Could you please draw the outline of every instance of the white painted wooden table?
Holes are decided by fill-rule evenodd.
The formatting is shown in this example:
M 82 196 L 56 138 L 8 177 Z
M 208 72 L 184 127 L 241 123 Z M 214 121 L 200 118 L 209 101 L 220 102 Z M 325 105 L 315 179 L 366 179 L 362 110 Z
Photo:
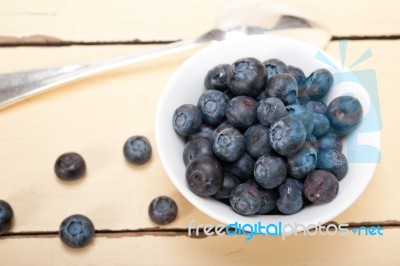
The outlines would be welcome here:
M 354 225 L 379 225 L 384 227 L 384 237 L 306 237 L 302 236 L 292 237 L 283 242 L 279 239 L 258 237 L 248 242 L 240 237 L 219 237 L 189 238 L 186 229 L 189 220 L 196 219 L 197 223 L 219 223 L 199 211 L 184 199 L 168 179 L 157 156 L 154 137 L 154 118 L 159 96 L 166 82 L 179 65 L 195 51 L 192 51 L 117 70 L 100 76 L 75 83 L 20 103 L 0 111 L 0 198 L 8 201 L 15 210 L 15 223 L 10 233 L 0 238 L 0 265 L 157 265 L 162 264 L 185 265 L 238 265 L 249 264 L 296 265 L 400 265 L 400 180 L 398 172 L 399 130 L 397 115 L 400 99 L 398 65 L 400 61 L 400 2 L 395 0 L 351 1 L 283 0 L 282 2 L 305 10 L 329 26 L 334 37 L 325 50 L 340 59 L 337 39 L 349 38 L 347 64 L 352 63 L 369 47 L 374 56 L 354 69 L 374 69 L 377 73 L 383 123 L 382 140 L 382 160 L 370 185 L 358 201 L 334 221 Z M 154 1 L 124 0 L 116 1 L 96 0 L 76 1 L 46 0 L 33 2 L 28 0 L 12 1 L 0 0 L 0 73 L 69 64 L 146 50 L 160 46 L 159 41 L 171 41 L 196 36 L 211 27 L 217 8 L 227 0 L 205 1 Z M 98 230 L 95 241 L 84 250 L 72 250 L 62 245 L 56 233 L 62 220 L 72 213 L 81 213 L 90 217 Z M 72 184 L 65 184 L 56 179 L 52 170 L 55 158 L 63 152 L 72 150 L 81 153 L 86 160 L 88 172 L 85 178 Z M 141 168 L 126 164 L 122 154 L 122 146 L 128 136 L 141 134 L 149 137 L 155 152 L 151 162 Z M 179 208 L 179 217 L 170 225 L 158 227 L 149 220 L 147 210 L 149 202 L 158 195 L 168 195 L 175 199 Z M 82 44 L 69 46 L 70 42 Z

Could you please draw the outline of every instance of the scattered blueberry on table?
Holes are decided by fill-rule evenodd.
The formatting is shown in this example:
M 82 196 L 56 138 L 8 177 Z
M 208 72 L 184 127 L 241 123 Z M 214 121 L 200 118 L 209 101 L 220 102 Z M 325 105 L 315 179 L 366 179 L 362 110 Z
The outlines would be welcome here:
M 177 108 L 173 116 L 173 126 L 177 134 L 188 137 L 183 156 L 186 169 L 186 179 L 189 189 L 198 196 L 211 197 L 228 205 L 236 212 L 242 215 L 295 214 L 309 204 L 323 204 L 332 201 L 339 192 L 340 179 L 344 179 L 348 171 L 348 163 L 346 157 L 342 152 L 342 138 L 352 132 L 360 123 L 363 116 L 362 106 L 358 99 L 352 96 L 339 96 L 326 105 L 325 100 L 334 82 L 333 74 L 326 69 L 317 69 L 307 76 L 299 67 L 287 65 L 276 57 L 262 61 L 254 57 L 240 58 L 231 64 L 225 63 L 213 67 L 205 74 L 204 83 L 205 91 L 198 100 L 197 107 L 188 103 Z
M 69 153 L 65 153 L 58 157 L 55 163 L 54 170 L 57 177 L 63 180 L 69 181 L 70 180 L 75 180 L 83 176 L 86 170 L 86 166 L 85 162 L 83 158 L 80 154 L 73 152 L 67 152 Z
M 169 197 L 165 196 L 159 196 L 152 200 L 152 201 L 149 206 L 148 211 L 149 216 L 151 220 L 155 223 L 159 225 L 164 225 L 168 224 L 172 222 L 176 219 L 178 211 L 178 209 L 177 205 L 174 200 Z
M 7 202 L 3 200 L 0 200 L 0 235 L 1 235 L 5 233 L 11 228 L 13 220 L 14 214 L 13 210 L 10 204 Z
M 128 161 L 133 164 L 141 165 L 146 163 L 147 162 L 148 162 L 151 157 L 152 151 L 151 145 L 149 141 L 146 137 L 142 136 L 131 136 L 125 143 L 123 147 L 123 153 L 127 161 Z
M 87 217 L 83 215 L 78 214 L 72 215 L 64 219 L 61 224 L 59 230 L 59 236 L 62 242 L 68 246 L 74 248 L 82 248 L 86 246 L 91 242 L 94 237 L 95 231 L 94 226 L 91 220 Z

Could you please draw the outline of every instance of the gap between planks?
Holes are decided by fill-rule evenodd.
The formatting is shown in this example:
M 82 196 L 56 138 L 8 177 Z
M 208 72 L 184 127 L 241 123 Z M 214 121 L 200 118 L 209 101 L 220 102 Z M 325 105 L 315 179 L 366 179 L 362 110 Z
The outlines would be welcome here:
M 171 228 L 165 229 L 157 227 L 152 228 L 148 228 L 132 230 L 127 229 L 117 230 L 95 230 L 96 237 L 117 238 L 128 237 L 153 236 L 184 236 L 192 238 L 202 238 L 209 237 L 205 234 L 203 229 L 199 229 L 199 235 L 197 236 L 194 235 L 195 229 L 191 230 L 192 233 L 190 237 L 188 234 L 188 228 Z M 0 235 L 0 239 L 3 238 L 49 238 L 58 237 L 58 231 L 45 231 L 37 232 L 9 232 L 1 236 Z M 362 226 L 369 227 L 374 226 L 378 227 L 379 226 L 385 229 L 400 229 L 400 221 L 388 220 L 389 221 L 377 222 L 368 222 L 348 223 L 348 229 L 358 228 Z M 331 224 L 339 224 L 333 221 L 324 224 L 324 226 Z M 326 229 L 322 229 L 321 231 L 326 231 Z M 213 231 L 214 229 L 210 230 Z
M 43 35 L 31 35 L 33 36 L 22 37 L 4 36 L 0 36 L 0 47 L 20 47 L 43 46 L 47 47 L 68 46 L 79 45 L 83 46 L 104 45 L 138 45 L 167 44 L 179 41 L 180 40 L 145 40 L 135 39 L 131 40 L 111 41 L 77 41 L 63 40 L 56 37 Z M 368 40 L 400 40 L 400 34 L 395 35 L 371 35 L 359 36 L 355 35 L 345 36 L 332 36 L 330 41 L 347 40 L 357 41 Z

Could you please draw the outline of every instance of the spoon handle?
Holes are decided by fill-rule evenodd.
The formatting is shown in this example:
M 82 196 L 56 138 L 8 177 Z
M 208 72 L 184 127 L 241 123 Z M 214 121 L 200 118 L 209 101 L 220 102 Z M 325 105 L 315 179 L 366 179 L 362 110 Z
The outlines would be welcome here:
M 48 90 L 57 86 L 72 82 L 76 80 L 81 79 L 110 70 L 120 67 L 176 53 L 194 48 L 206 40 L 198 39 L 175 42 L 158 49 L 137 54 L 84 63 L 59 67 L 20 72 L 9 73 L 0 75 L 0 109 L 24 99 Z

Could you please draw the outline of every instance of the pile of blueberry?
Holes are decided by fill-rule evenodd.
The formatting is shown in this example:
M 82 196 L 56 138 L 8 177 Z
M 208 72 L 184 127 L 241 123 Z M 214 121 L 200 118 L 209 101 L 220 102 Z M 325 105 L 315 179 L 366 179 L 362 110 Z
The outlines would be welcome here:
M 354 130 L 361 121 L 363 114 L 362 106 L 356 98 L 351 96 L 341 96 L 331 101 L 328 106 L 322 101 L 334 83 L 333 75 L 326 69 L 317 69 L 307 77 L 300 68 L 289 66 L 277 59 L 270 59 L 263 62 L 251 57 L 239 59 L 232 64 L 223 64 L 215 66 L 206 73 L 204 84 L 206 89 L 198 99 L 197 105 L 185 104 L 176 109 L 173 116 L 173 126 L 176 132 L 187 140 L 183 155 L 183 161 L 186 167 L 186 179 L 189 189 L 197 195 L 205 197 L 210 196 L 231 206 L 234 211 L 243 215 L 268 214 L 295 214 L 308 204 L 321 204 L 330 202 L 338 195 L 339 181 L 346 176 L 348 169 L 347 159 L 342 153 L 342 145 L 341 138 Z

